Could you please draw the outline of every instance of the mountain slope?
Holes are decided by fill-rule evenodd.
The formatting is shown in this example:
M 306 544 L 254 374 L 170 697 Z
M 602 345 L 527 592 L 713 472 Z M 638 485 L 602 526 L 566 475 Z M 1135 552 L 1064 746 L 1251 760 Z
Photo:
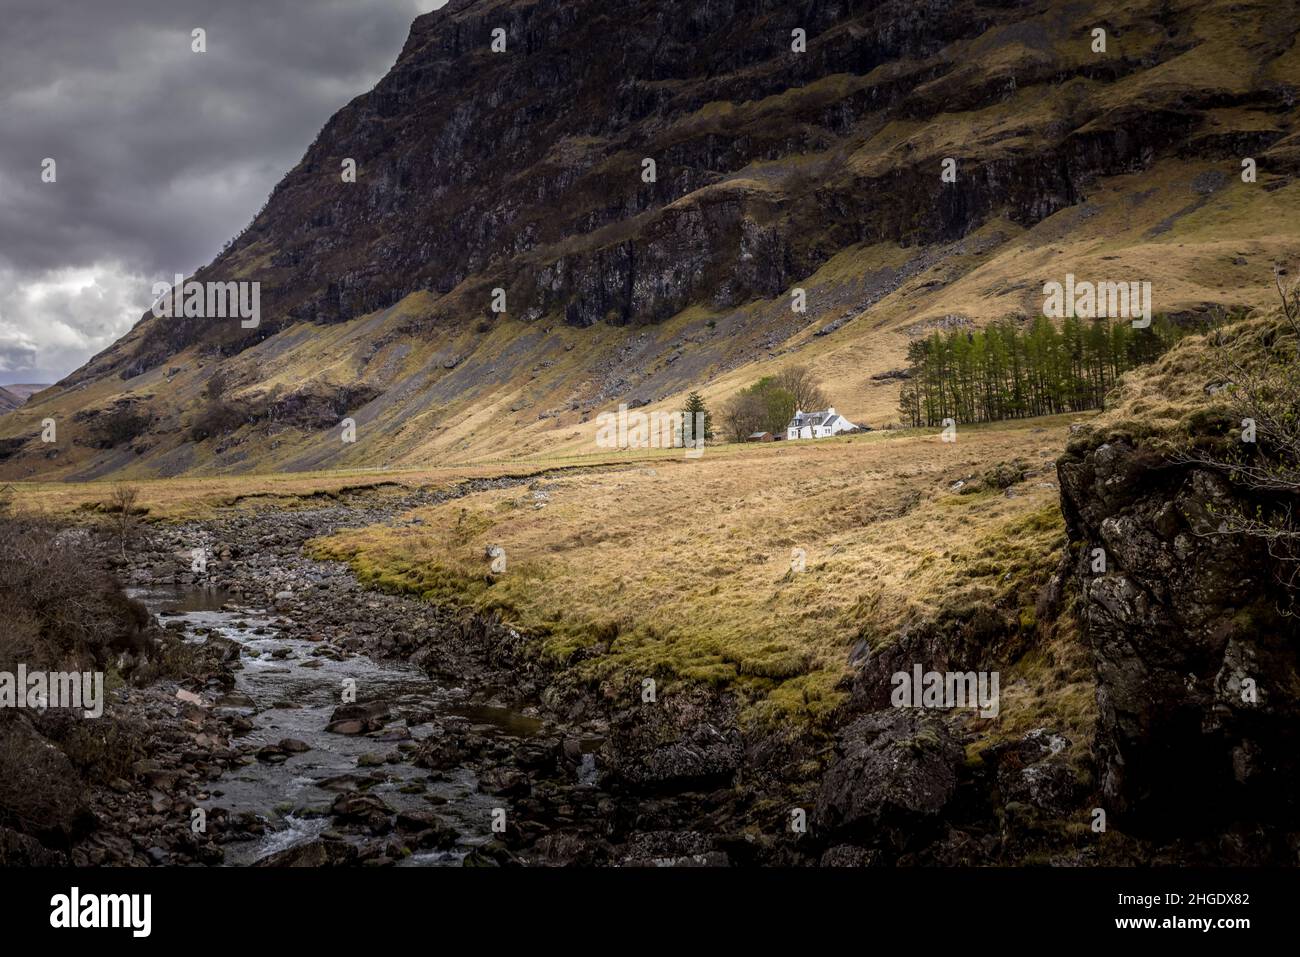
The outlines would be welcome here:
M 43 384 L 35 383 L 23 383 L 19 384 L 12 384 L 2 387 L 12 395 L 18 398 L 20 402 L 25 402 L 33 395 L 51 386 L 47 383 Z
M 962 0 L 788 4 L 767 0 L 730 0 L 674 10 L 648 0 L 459 0 L 417 20 L 392 72 L 333 117 L 248 229 L 195 278 L 261 282 L 261 324 L 244 330 L 236 320 L 144 318 L 129 334 L 0 428 L 0 474 L 15 478 L 52 471 L 65 477 L 421 464 L 593 451 L 594 415 L 623 401 L 673 407 L 693 387 L 715 402 L 785 361 L 810 362 L 840 412 L 873 426 L 896 419 L 897 382 L 875 377 L 901 366 L 909 336 L 932 326 L 1038 313 L 1042 282 L 1076 276 L 1151 283 L 1155 310 L 1177 314 L 1264 303 L 1272 263 L 1300 254 L 1295 93 L 1300 84 L 1296 2 L 979 3 Z M 42 446 L 33 424 L 46 415 L 60 421 L 60 442 Z M 356 419 L 357 442 L 340 442 L 339 420 Z M 807 313 L 790 309 L 791 288 L 807 289 Z M 1257 161 L 1258 182 L 1241 181 L 1242 158 Z M 791 52 L 794 29 L 807 30 L 807 52 Z M 956 160 L 956 182 L 940 180 L 943 159 Z M 1093 52 L 1093 28 L 1106 29 L 1106 53 Z M 506 313 L 491 312 L 494 288 L 505 290 Z M 346 158 L 357 161 L 355 184 L 339 176 Z M 495 28 L 505 29 L 506 52 L 490 50 Z M 643 180 L 643 160 L 655 160 L 656 182 Z

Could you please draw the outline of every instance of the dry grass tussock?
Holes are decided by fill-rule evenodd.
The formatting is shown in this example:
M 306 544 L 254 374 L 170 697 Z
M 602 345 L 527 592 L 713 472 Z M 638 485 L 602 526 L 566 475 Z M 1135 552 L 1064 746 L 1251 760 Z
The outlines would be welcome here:
M 957 616 L 987 602 L 1007 608 L 1032 630 L 1036 593 L 1064 543 L 1053 466 L 1071 419 L 1062 417 L 963 430 L 956 444 L 943 443 L 936 432 L 867 435 L 813 442 L 727 447 L 693 462 L 672 459 L 614 470 L 556 477 L 525 487 L 484 492 L 407 515 L 418 522 L 353 530 L 313 543 L 317 556 L 350 561 L 363 580 L 499 614 L 539 637 L 538 650 L 578 679 L 612 687 L 650 675 L 662 682 L 703 682 L 737 691 L 753 718 L 795 715 L 820 722 L 843 701 L 848 650 L 858 641 L 887 642 L 909 624 L 943 613 Z M 493 574 L 487 548 L 497 544 L 505 550 L 506 570 Z M 1010 481 L 999 464 L 1016 462 Z

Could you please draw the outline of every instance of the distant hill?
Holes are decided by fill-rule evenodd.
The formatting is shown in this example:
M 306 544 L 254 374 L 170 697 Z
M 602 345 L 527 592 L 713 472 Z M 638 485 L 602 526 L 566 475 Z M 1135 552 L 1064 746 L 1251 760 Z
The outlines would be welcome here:
M 11 384 L 1 387 L 24 402 L 28 400 L 31 396 L 46 389 L 50 388 L 50 383 L 44 383 L 40 384 Z
M 50 387 L 49 384 L 13 384 L 5 386 L 0 386 L 0 414 L 11 411 L 26 403 L 31 396 Z
M 668 410 L 697 388 L 714 409 L 740 388 L 792 361 L 812 365 L 834 407 L 857 424 L 894 422 L 908 343 L 928 331 L 1038 314 L 1047 281 L 1150 282 L 1154 311 L 1182 316 L 1267 303 L 1274 262 L 1300 259 L 1300 45 L 1295 44 L 1296 0 L 1079 0 L 909 0 L 807 4 L 736 0 L 672 12 L 659 0 L 458 0 L 417 20 L 390 74 L 331 118 L 249 227 L 195 279 L 261 282 L 261 322 L 144 317 L 124 338 L 36 400 L 36 411 L 60 421 L 56 450 L 13 415 L 0 422 L 0 477 L 56 473 L 68 478 L 450 463 L 593 451 L 597 415 L 622 403 Z M 356 420 L 356 442 L 339 441 L 342 418 Z M 791 309 L 793 289 L 806 290 L 807 311 Z M 505 30 L 506 52 L 491 51 L 495 29 Z M 1256 181 L 1242 181 L 1244 158 L 1255 161 Z M 806 31 L 806 52 L 792 51 L 794 31 Z M 356 182 L 341 179 L 347 159 L 356 161 Z M 494 289 L 504 290 L 504 313 L 493 312 Z

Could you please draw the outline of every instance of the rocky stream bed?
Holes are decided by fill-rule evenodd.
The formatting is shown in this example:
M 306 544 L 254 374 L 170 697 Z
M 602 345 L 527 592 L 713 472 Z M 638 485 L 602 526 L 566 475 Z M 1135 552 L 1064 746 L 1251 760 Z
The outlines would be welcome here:
M 471 481 L 450 489 L 377 489 L 297 501 L 291 509 L 246 502 L 198 523 L 146 525 L 120 575 L 157 618 L 197 653 L 181 681 L 132 682 L 109 705 L 121 721 L 146 727 L 147 752 L 119 777 L 95 783 L 93 824 L 72 841 L 72 863 L 379 865 L 934 865 L 1252 862 L 1291 859 L 1290 811 L 1265 828 L 1250 819 L 1258 786 L 1242 761 L 1199 762 L 1223 796 L 1221 812 L 1180 836 L 1100 834 L 1088 825 L 1098 807 L 1122 808 L 1139 825 L 1143 795 L 1099 793 L 1088 743 L 1046 726 L 986 739 L 966 716 L 932 709 L 896 708 L 874 698 L 900 661 L 945 662 L 962 670 L 1000 667 L 996 645 L 953 645 L 941 631 L 921 629 L 856 662 L 852 702 L 832 729 L 742 727 L 727 690 L 679 686 L 647 706 L 632 689 L 582 686 L 529 653 L 535 644 L 501 621 L 362 586 L 347 565 L 308 558 L 304 543 L 344 527 L 416 521 L 409 509 L 490 487 L 523 486 L 544 494 L 546 476 Z M 1078 578 L 1103 702 L 1123 702 L 1090 600 L 1100 589 L 1142 579 L 1128 571 L 1095 582 L 1063 564 L 1043 598 L 1048 613 Z M 1192 734 L 1160 732 L 1164 748 L 1180 742 L 1204 755 L 1233 727 L 1220 722 Z M 1251 713 L 1250 741 L 1267 741 L 1269 754 L 1287 755 L 1265 732 L 1292 727 L 1288 714 Z M 1068 462 L 1067 521 L 1080 523 L 1092 498 Z M 1104 708 L 1097 734 L 1106 755 L 1134 747 Z M 10 860 L 59 864 L 45 849 L 22 843 L 0 848 Z M 51 820 L 76 819 L 75 795 L 45 794 Z M 1227 558 L 1206 550 L 1196 574 L 1222 577 Z M 205 570 L 191 570 L 196 548 L 208 557 Z M 1167 514 L 1146 496 L 1139 503 L 1154 516 Z M 1105 465 L 1110 445 L 1083 460 Z M 1217 657 L 1204 667 L 1210 678 L 1224 670 Z M 42 778 L 55 783 L 63 772 L 52 764 Z M 1269 764 L 1288 782 L 1290 763 Z M 1143 633 L 1140 623 L 1124 623 L 1123 633 Z
M 611 738 L 609 716 L 590 701 L 547 699 L 547 675 L 522 652 L 523 637 L 501 624 L 362 586 L 345 564 L 313 561 L 303 551 L 304 542 L 343 527 L 404 520 L 405 510 L 472 490 L 527 481 L 507 478 L 447 490 L 352 496 L 291 509 L 235 508 L 210 521 L 145 527 L 122 577 L 164 626 L 201 647 L 211 668 L 177 685 L 131 690 L 132 707 L 152 721 L 161 744 L 133 770 L 148 784 L 147 805 L 119 815 L 137 828 L 134 857 L 154 863 L 463 865 L 603 863 L 725 864 L 745 854 L 746 839 L 733 835 L 739 792 L 727 786 L 741 758 L 738 733 L 710 717 L 722 704 L 704 699 L 665 711 L 668 722 L 689 722 L 691 733 L 663 744 L 658 722 L 624 722 Z M 114 862 L 132 856 L 121 833 L 98 839 L 86 862 Z M 194 549 L 207 556 L 206 569 L 193 571 Z M 122 781 L 120 801 L 139 803 Z

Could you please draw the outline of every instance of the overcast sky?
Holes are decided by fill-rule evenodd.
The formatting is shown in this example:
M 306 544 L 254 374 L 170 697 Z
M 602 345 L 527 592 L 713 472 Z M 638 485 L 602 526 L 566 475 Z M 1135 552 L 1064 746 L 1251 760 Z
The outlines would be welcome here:
M 415 16 L 441 5 L 435 0 L 0 0 L 0 384 L 57 381 L 126 332 L 150 306 L 152 284 L 206 264 L 255 215 L 278 180 L 298 161 L 330 115 L 376 82 L 396 60 Z M 206 29 L 207 53 L 191 52 L 191 30 Z M 42 161 L 55 159 L 57 182 L 42 183 Z

